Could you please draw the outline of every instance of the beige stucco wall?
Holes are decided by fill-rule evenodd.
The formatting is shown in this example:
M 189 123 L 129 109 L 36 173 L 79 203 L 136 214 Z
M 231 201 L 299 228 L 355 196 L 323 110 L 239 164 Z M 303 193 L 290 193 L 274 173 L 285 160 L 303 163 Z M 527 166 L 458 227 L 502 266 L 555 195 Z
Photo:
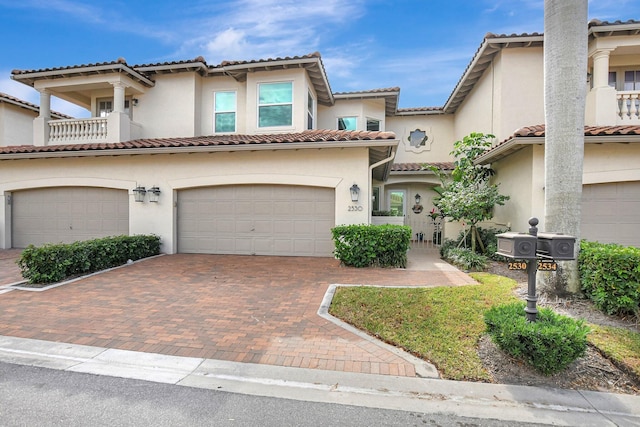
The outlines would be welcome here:
M 200 77 L 191 73 L 179 73 L 175 74 L 165 74 L 157 75 L 155 79 L 156 85 L 144 95 L 139 96 L 139 105 L 134 107 L 133 120 L 142 125 L 141 138 L 156 138 L 197 136 L 201 128 L 197 126 L 196 113 L 196 82 Z
M 33 144 L 33 133 L 32 128 L 33 124 L 33 120 L 37 115 L 37 113 L 5 103 L 0 102 L 0 146 L 29 145 Z
M 394 161 L 396 163 L 448 162 L 454 160 L 450 154 L 454 140 L 453 129 L 453 115 L 416 115 L 414 116 L 396 116 L 387 118 L 386 129 L 395 133 L 398 140 L 400 141 Z M 410 132 L 419 129 L 426 132 L 428 139 L 424 147 L 412 147 L 409 142 Z
M 636 143 L 632 144 L 621 144 L 610 143 L 606 144 L 585 144 L 585 156 L 583 170 L 583 184 L 589 184 L 613 182 L 626 181 L 636 181 L 640 180 L 640 169 L 638 166 L 640 163 L 640 144 Z
M 177 192 L 181 189 L 201 186 L 243 184 L 282 184 L 335 188 L 335 224 L 367 224 L 370 207 L 368 197 L 361 197 L 357 205 L 351 202 L 349 188 L 355 183 L 364 189 L 368 180 L 368 151 L 365 147 L 344 149 L 257 151 L 162 155 L 149 155 L 0 161 L 0 195 L 4 200 L 5 209 L 0 211 L 1 243 L 6 249 L 10 243 L 10 216 L 5 197 L 12 191 L 30 188 L 82 185 L 123 189 L 128 190 L 130 197 L 129 212 L 130 234 L 153 233 L 161 235 L 163 252 L 172 253 L 176 251 L 176 212 Z M 148 187 L 156 185 L 162 190 L 159 203 L 134 203 L 132 189 L 137 185 Z M 355 205 L 363 209 L 349 209 Z
M 330 107 L 318 105 L 318 129 L 337 129 L 338 122 L 338 118 L 345 117 L 357 117 L 357 130 L 366 130 L 366 122 L 367 118 L 377 119 L 381 121 L 380 126 L 381 131 L 390 130 L 385 122 L 389 119 L 385 115 L 385 103 L 384 99 L 361 100 L 359 99 L 337 99 L 334 105 Z
M 490 133 L 496 135 L 497 142 L 508 138 L 515 130 L 524 126 L 544 124 L 544 101 L 543 56 L 542 48 L 510 48 L 501 50 L 457 111 L 455 117 L 455 138 L 459 139 L 473 132 Z

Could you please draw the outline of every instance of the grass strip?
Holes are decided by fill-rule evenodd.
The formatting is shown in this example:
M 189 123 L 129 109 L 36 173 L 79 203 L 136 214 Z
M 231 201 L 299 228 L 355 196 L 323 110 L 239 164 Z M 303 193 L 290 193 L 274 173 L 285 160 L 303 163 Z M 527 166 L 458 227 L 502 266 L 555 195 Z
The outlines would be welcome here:
M 444 378 L 457 380 L 490 381 L 489 375 L 483 367 L 477 352 L 478 341 L 486 329 L 483 319 L 484 312 L 492 306 L 517 300 L 512 291 L 517 285 L 515 281 L 504 277 L 483 273 L 474 273 L 473 277 L 482 284 L 456 287 L 416 288 L 343 287 L 337 289 L 330 310 L 331 314 L 384 341 L 404 349 L 419 357 L 426 359 L 435 365 Z

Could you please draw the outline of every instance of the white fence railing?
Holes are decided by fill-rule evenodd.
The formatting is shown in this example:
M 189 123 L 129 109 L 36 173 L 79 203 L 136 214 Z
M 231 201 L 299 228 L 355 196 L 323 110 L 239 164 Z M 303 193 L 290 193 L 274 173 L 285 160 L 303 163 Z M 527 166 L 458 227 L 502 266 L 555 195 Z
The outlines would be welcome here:
M 54 120 L 49 122 L 49 143 L 55 144 L 68 143 L 74 143 L 80 141 L 85 141 L 89 142 L 98 141 L 103 141 L 107 139 L 107 117 L 96 117 L 98 118 Z
M 618 108 L 617 115 L 621 123 L 640 123 L 640 91 L 619 91 L 617 94 L 617 106 Z

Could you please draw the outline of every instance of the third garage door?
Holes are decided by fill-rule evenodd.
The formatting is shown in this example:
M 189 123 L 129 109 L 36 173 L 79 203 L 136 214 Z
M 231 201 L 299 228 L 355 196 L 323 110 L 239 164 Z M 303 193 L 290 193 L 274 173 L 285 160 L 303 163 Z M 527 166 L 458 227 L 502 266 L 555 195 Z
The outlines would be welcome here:
M 604 243 L 612 243 L 640 247 L 640 181 L 584 185 L 582 196 L 582 215 L 581 232 L 582 238 L 592 241 L 598 241 Z
M 331 256 L 333 248 L 331 229 L 334 225 L 334 189 L 313 187 L 281 185 L 234 185 L 228 186 L 205 187 L 181 190 L 178 195 L 178 250 L 182 253 L 201 253 L 291 256 Z

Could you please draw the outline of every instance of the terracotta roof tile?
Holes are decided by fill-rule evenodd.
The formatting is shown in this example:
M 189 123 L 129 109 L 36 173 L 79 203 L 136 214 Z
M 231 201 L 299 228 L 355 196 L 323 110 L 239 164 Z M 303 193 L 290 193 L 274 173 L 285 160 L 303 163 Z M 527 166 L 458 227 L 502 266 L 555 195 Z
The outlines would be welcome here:
M 0 147 L 0 159 L 3 154 L 71 152 L 109 150 L 119 150 L 156 148 L 178 148 L 216 146 L 242 146 L 247 145 L 270 144 L 316 143 L 329 142 L 371 141 L 378 140 L 396 140 L 396 135 L 392 132 L 320 130 L 312 130 L 298 133 L 258 135 L 221 135 L 194 137 L 138 139 L 119 143 L 96 143 L 38 146 L 28 145 L 4 147 Z
M 435 166 L 443 170 L 452 170 L 455 168 L 453 162 L 429 162 L 425 163 L 394 163 L 391 168 L 391 172 L 418 172 L 427 170 L 427 166 Z
M 341 92 L 337 92 L 333 94 L 335 95 L 373 95 L 381 93 L 396 92 L 400 92 L 400 87 L 391 87 L 389 88 L 382 88 L 367 90 L 359 91 Z
M 282 57 L 262 59 L 252 60 L 248 60 L 232 61 L 228 60 L 222 61 L 220 65 L 216 66 L 222 67 L 234 65 L 262 64 L 266 62 L 285 61 L 304 59 L 311 58 L 321 58 L 320 52 L 314 52 L 309 54 L 301 56 Z
M 2 92 L 0 92 L 0 102 L 7 102 L 32 111 L 39 112 L 40 107 L 38 105 L 25 101 Z M 73 117 L 59 112 L 51 111 L 51 115 L 55 118 L 66 119 L 72 119 Z
M 585 126 L 585 136 L 623 135 L 640 135 L 640 125 L 619 125 L 617 126 Z M 514 132 L 513 136 L 507 139 L 508 140 L 514 137 L 545 137 L 545 125 L 536 125 L 534 126 L 524 127 L 519 129 Z

